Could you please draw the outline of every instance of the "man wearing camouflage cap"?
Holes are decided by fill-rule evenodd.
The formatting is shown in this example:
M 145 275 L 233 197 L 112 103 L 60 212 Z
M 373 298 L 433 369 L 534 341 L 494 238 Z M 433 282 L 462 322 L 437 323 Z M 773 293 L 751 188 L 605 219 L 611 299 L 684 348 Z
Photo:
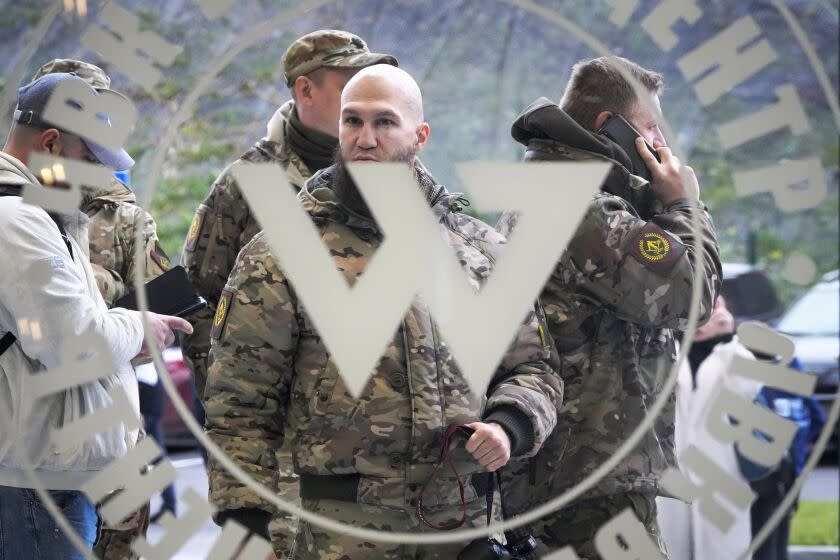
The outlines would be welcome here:
M 109 186 L 96 190 L 84 189 L 80 209 L 91 218 L 90 235 L 90 256 L 99 289 L 109 307 L 119 298 L 131 291 L 138 266 L 134 259 L 135 227 L 142 227 L 143 253 L 145 257 L 145 281 L 152 280 L 170 268 L 169 260 L 159 244 L 154 221 L 150 215 L 136 204 L 136 197 L 126 184 L 115 177 Z M 98 90 L 109 90 L 111 80 L 100 67 L 83 61 L 71 59 L 55 59 L 40 67 L 33 77 L 33 81 L 47 74 L 56 73 L 74 73 Z
M 83 187 L 80 210 L 90 218 L 89 233 L 90 260 L 98 288 L 107 306 L 111 308 L 116 300 L 131 291 L 138 266 L 135 260 L 135 233 L 137 226 L 142 228 L 143 252 L 145 263 L 145 282 L 155 278 L 169 269 L 169 260 L 159 244 L 154 219 L 136 204 L 136 196 L 123 182 L 114 177 L 109 186 L 96 188 Z M 149 506 L 147 504 L 117 527 L 104 527 L 94 550 L 98 557 L 105 559 L 129 559 L 138 557 L 130 548 L 131 541 L 138 536 L 144 536 L 149 523 Z M 80 60 L 68 59 L 54 59 L 39 68 L 32 80 L 51 73 L 74 73 L 99 91 L 110 89 L 110 77 L 98 66 Z M 174 488 L 170 486 L 167 490 L 174 511 Z M 141 412 L 144 407 L 141 398 Z
M 285 170 L 290 181 L 298 190 L 313 173 L 330 165 L 337 145 L 341 91 L 348 80 L 363 67 L 381 63 L 397 66 L 397 60 L 389 55 L 370 52 L 365 42 L 353 33 L 336 30 L 318 30 L 297 39 L 283 55 L 284 76 L 293 98 L 279 108 L 268 123 L 267 134 L 235 162 L 274 162 Z M 198 397 L 203 398 L 210 344 L 210 329 L 219 299 L 239 251 L 261 228 L 242 195 L 228 166 L 214 182 L 207 196 L 196 212 L 184 246 L 183 263 L 192 282 L 201 296 L 208 301 L 209 307 L 191 318 L 195 330 L 193 335 L 182 339 L 182 349 L 186 360 L 192 366 Z M 281 452 L 281 474 L 278 492 L 282 498 L 293 501 L 297 499 L 297 480 L 291 472 L 289 452 Z M 280 557 L 294 533 L 295 524 L 290 516 L 284 514 L 271 525 L 275 548 Z

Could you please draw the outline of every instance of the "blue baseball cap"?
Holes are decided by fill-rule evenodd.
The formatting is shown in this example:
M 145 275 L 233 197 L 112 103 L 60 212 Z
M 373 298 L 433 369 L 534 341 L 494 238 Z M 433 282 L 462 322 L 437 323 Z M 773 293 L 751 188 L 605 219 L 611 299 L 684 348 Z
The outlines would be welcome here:
M 59 128 L 41 118 L 50 97 L 60 83 L 69 80 L 76 80 L 94 91 L 96 95 L 114 95 L 125 98 L 120 94 L 110 89 L 93 88 L 84 80 L 73 73 L 51 73 L 43 76 L 18 89 L 18 103 L 14 113 L 13 120 L 18 123 L 41 128 Z M 100 163 L 116 171 L 126 170 L 134 165 L 134 161 L 124 149 L 115 150 L 106 148 L 90 140 L 82 135 L 78 135 Z M 110 120 L 107 114 L 97 113 L 96 117 L 110 125 Z

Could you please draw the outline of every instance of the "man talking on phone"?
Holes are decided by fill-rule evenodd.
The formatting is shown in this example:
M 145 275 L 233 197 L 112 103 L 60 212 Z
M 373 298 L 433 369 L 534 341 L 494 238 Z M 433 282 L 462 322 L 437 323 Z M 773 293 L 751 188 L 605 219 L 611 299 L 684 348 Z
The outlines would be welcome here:
M 711 217 L 699 199 L 699 186 L 693 171 L 671 153 L 659 128 L 662 76 L 623 58 L 606 57 L 576 63 L 560 106 L 543 97 L 532 104 L 513 122 L 512 136 L 526 147 L 525 161 L 608 161 L 614 165 L 594 198 L 540 296 L 561 361 L 566 393 L 556 428 L 536 458 L 511 463 L 505 468 L 503 490 L 513 513 L 524 512 L 571 489 L 612 456 L 642 422 L 661 393 L 677 355 L 673 331 L 687 328 L 696 266 L 701 268 L 700 323 L 707 321 L 720 285 L 720 258 Z M 656 523 L 655 497 L 660 493 L 660 475 L 675 463 L 674 450 L 675 400 L 671 393 L 664 409 L 636 447 L 606 476 L 570 504 L 526 528 L 540 540 L 538 556 L 570 545 L 581 559 L 600 559 L 593 542 L 599 528 L 628 507 L 637 515 L 664 559 L 668 557 Z M 516 214 L 505 213 L 497 226 L 506 234 L 515 228 Z M 700 230 L 692 228 L 692 212 L 699 212 Z M 576 188 L 559 179 L 557 188 Z

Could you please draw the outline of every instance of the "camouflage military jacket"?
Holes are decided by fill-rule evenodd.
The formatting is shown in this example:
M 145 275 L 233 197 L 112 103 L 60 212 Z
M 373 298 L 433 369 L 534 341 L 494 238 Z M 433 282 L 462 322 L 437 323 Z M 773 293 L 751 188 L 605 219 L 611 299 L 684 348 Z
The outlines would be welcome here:
M 503 359 L 486 395 L 472 393 L 441 336 L 427 306 L 418 298 L 410 308 L 357 401 L 352 398 L 305 309 L 270 252 L 266 238 L 261 232 L 241 251 L 224 293 L 227 311 L 214 335 L 206 393 L 207 433 L 224 452 L 263 485 L 273 489 L 277 468 L 274 450 L 281 445 L 288 420 L 296 472 L 301 475 L 360 474 L 356 501 L 410 511 L 423 483 L 438 460 L 443 432 L 449 424 L 472 422 L 508 406 L 531 423 L 533 440 L 523 454 L 534 454 L 551 431 L 562 396 L 562 383 L 551 366 L 550 344 L 542 342 L 536 317 L 532 313 Z M 361 274 L 383 238 L 373 222 L 340 206 L 332 189 L 319 187 L 318 181 L 330 175 L 325 171 L 314 177 L 300 194 L 336 264 L 351 284 Z M 480 245 L 500 243 L 505 239 L 485 224 L 461 213 L 457 196 L 445 194 L 435 207 L 445 237 L 460 256 L 465 270 L 477 285 L 490 273 L 492 262 Z M 211 501 L 222 510 L 255 508 L 271 512 L 271 507 L 211 459 L 209 473 Z M 458 486 L 450 473 L 442 473 L 426 496 L 441 507 L 459 507 Z M 457 463 L 462 476 L 481 468 L 462 451 Z M 467 485 L 467 501 L 478 500 L 474 487 Z
M 135 261 L 135 235 L 137 226 L 142 228 L 143 253 L 145 257 L 145 282 L 155 278 L 170 268 L 169 260 L 159 244 L 154 221 L 150 215 L 137 205 L 135 194 L 124 184 L 115 178 L 108 188 L 84 192 L 80 209 L 91 219 L 89 235 L 90 258 L 99 290 L 110 309 L 115 301 L 127 293 L 133 291 L 136 271 L 139 267 Z
M 566 387 L 557 427 L 538 455 L 528 462 L 510 466 L 506 474 L 505 491 L 514 510 L 520 511 L 559 495 L 581 481 L 612 456 L 639 426 L 665 385 L 677 356 L 673 330 L 685 330 L 692 302 L 691 294 L 696 267 L 702 267 L 698 325 L 708 320 L 721 280 L 719 251 L 710 214 L 695 203 L 700 215 L 700 231 L 696 233 L 691 224 L 692 209 L 688 201 L 678 201 L 655 212 L 649 220 L 642 219 L 627 199 L 645 181 L 628 173 L 604 150 L 583 149 L 563 142 L 564 130 L 538 128 L 545 120 L 527 121 L 528 111 L 513 125 L 527 145 L 526 161 L 606 159 L 616 164 L 600 193 L 593 200 L 541 294 L 549 329 L 561 358 L 561 373 Z M 583 496 L 590 497 L 632 491 L 659 493 L 659 477 L 667 467 L 675 465 L 674 450 L 675 397 L 672 391 L 651 430 L 647 431 L 633 451 L 618 463 L 617 467 Z M 503 233 L 516 222 L 513 215 L 502 216 Z M 563 112 L 554 104 L 549 111 Z
M 214 182 L 207 196 L 197 209 L 186 240 L 182 257 L 182 262 L 192 283 L 200 295 L 208 301 L 208 308 L 189 317 L 194 329 L 193 335 L 182 338 L 182 349 L 185 357 L 192 365 L 199 397 L 203 395 L 206 376 L 206 363 L 210 345 L 209 331 L 219 298 L 240 250 L 261 228 L 255 217 L 251 212 L 228 166 Z M 286 121 L 294 106 L 292 100 L 278 110 L 269 126 L 269 135 L 262 139 L 249 149 L 238 161 L 261 163 L 274 162 L 283 167 L 291 183 L 299 190 L 311 174 L 303 162 L 286 144 Z

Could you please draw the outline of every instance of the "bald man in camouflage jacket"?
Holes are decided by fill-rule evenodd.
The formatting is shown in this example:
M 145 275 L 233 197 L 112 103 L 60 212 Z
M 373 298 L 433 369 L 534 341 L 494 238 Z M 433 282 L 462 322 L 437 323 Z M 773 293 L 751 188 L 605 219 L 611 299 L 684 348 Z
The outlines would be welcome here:
M 498 469 L 511 457 L 535 454 L 554 426 L 557 406 L 562 402 L 562 384 L 552 365 L 552 352 L 533 311 L 504 356 L 488 387 L 470 388 L 422 297 L 414 299 L 357 400 L 349 393 L 337 365 L 271 251 L 263 232 L 242 249 L 225 289 L 214 330 L 206 398 L 208 434 L 234 462 L 265 487 L 272 488 L 278 474 L 274 449 L 290 438 L 304 507 L 345 523 L 390 531 L 429 530 L 414 513 L 421 491 L 439 459 L 444 432 L 452 425 L 467 424 L 476 430 L 464 448 L 458 448 L 454 463 L 465 484 L 463 495 L 459 495 L 459 481 L 445 468 L 424 495 L 428 523 L 440 525 L 455 523 L 463 513 L 468 527 L 484 524 L 486 479 L 481 473 Z M 343 160 L 403 161 L 410 166 L 439 223 L 441 235 L 455 252 L 473 286 L 478 290 L 492 271 L 490 252 L 505 239 L 486 224 L 462 213 L 461 197 L 447 193 L 417 162 L 416 155 L 428 137 L 418 87 L 408 75 L 392 66 L 377 65 L 362 71 L 349 82 L 342 97 L 344 111 L 359 110 L 342 118 L 341 153 Z M 351 286 L 362 275 L 384 239 L 341 162 L 310 178 L 298 197 L 314 222 L 337 267 Z M 327 557 L 355 559 L 453 559 L 465 542 L 436 545 L 382 544 L 323 529 L 300 521 L 293 556 L 297 560 L 314 560 Z M 209 468 L 211 502 L 218 508 L 217 523 L 233 518 L 262 535 L 274 508 L 212 459 Z M 347 317 L 353 328 L 364 328 L 364 317 Z M 363 127 L 369 132 L 357 144 L 351 136 Z

